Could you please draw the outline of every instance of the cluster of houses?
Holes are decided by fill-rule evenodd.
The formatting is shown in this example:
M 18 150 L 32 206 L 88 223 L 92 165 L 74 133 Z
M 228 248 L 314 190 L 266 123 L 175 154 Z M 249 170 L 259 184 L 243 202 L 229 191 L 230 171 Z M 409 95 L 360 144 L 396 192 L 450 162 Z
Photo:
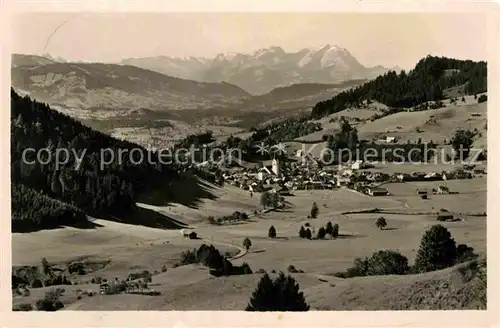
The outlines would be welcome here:
M 371 165 L 359 160 L 348 164 L 330 167 L 322 167 L 312 156 L 296 153 L 303 159 L 299 161 L 282 162 L 274 158 L 269 165 L 263 165 L 259 168 L 255 167 L 251 168 L 239 167 L 224 171 L 222 175 L 224 182 L 251 192 L 273 191 L 285 195 L 295 190 L 332 189 L 342 187 L 353 189 L 371 196 L 383 196 L 389 194 L 387 190 L 381 187 L 382 183 L 416 181 L 434 181 L 460 179 L 469 179 L 479 174 L 486 174 L 485 170 L 466 165 L 462 168 L 448 171 L 426 173 L 422 172 L 404 173 L 386 173 L 370 170 Z

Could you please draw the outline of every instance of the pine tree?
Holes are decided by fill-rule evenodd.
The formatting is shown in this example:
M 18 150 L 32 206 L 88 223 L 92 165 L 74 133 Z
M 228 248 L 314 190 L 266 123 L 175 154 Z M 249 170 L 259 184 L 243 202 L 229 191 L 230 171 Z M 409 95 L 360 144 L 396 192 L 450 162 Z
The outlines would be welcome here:
M 339 226 L 338 224 L 334 224 L 333 226 L 332 237 L 334 238 L 338 238 L 339 234 Z
M 312 238 L 312 234 L 310 229 L 308 228 L 306 229 L 305 238 L 306 238 L 310 240 Z
M 379 217 L 376 221 L 375 225 L 382 230 L 382 229 L 386 227 L 387 225 L 386 219 L 383 217 Z
M 252 244 L 249 238 L 247 236 L 243 241 L 243 245 L 248 252 L 249 248 L 253 245 Z
M 425 272 L 437 270 L 452 266 L 455 262 L 456 258 L 456 244 L 449 231 L 441 225 L 434 225 L 423 234 L 420 245 L 415 261 L 415 269 L 419 272 Z
M 245 311 L 309 311 L 309 306 L 305 300 L 303 293 L 300 291 L 298 283 L 290 276 L 286 276 L 281 271 L 278 277 L 273 282 L 267 274 L 262 277 L 256 289 L 253 293 L 249 303 Z
M 305 238 L 306 236 L 306 231 L 302 225 L 299 231 L 299 237 L 301 238 Z
M 249 303 L 247 306 L 246 311 L 272 311 L 273 305 L 273 296 L 276 292 L 274 284 L 267 273 L 266 273 L 260 280 L 256 289 L 253 293 Z
M 269 228 L 268 235 L 271 238 L 275 238 L 276 236 L 276 230 L 274 226 L 272 226 Z
M 311 218 L 315 219 L 315 217 L 316 219 L 319 213 L 319 210 L 317 205 L 316 202 L 314 202 L 311 209 L 310 214 Z
M 320 239 L 324 239 L 325 235 L 326 235 L 326 231 L 324 227 L 321 227 L 318 231 L 317 238 Z

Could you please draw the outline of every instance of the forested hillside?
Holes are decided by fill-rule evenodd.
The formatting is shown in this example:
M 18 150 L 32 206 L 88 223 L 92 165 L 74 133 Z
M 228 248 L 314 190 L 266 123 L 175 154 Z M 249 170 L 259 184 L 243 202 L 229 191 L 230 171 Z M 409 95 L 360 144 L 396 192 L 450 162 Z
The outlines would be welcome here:
M 459 60 L 441 57 L 428 56 L 418 62 L 415 68 L 407 73 L 403 71 L 399 74 L 393 71 L 380 76 L 373 80 L 353 89 L 338 94 L 331 99 L 319 103 L 315 105 L 310 116 L 314 118 L 320 118 L 345 109 L 351 106 L 356 107 L 365 100 L 375 100 L 390 107 L 410 108 L 428 101 L 434 101 L 442 99 L 444 90 L 456 86 L 465 85 L 464 90 L 465 94 L 475 94 L 487 91 L 487 63 L 483 61 L 477 62 L 469 60 Z
M 63 219 L 65 225 L 71 222 L 75 223 L 81 219 L 81 211 L 95 215 L 113 215 L 118 216 L 134 207 L 136 199 L 141 192 L 159 186 L 166 187 L 171 180 L 177 177 L 176 171 L 166 165 L 153 164 L 153 160 L 159 158 L 136 144 L 118 140 L 94 130 L 69 117 L 50 109 L 47 105 L 34 101 L 27 97 L 22 98 L 15 91 L 11 90 L 11 166 L 13 221 L 13 230 L 35 230 L 59 225 Z M 58 149 L 68 149 L 69 155 L 68 162 L 57 168 L 55 158 Z M 115 155 L 115 162 L 101 166 L 101 153 L 111 156 L 112 151 Z M 30 148 L 34 149 L 25 154 L 23 161 L 23 151 Z M 77 157 L 82 158 L 80 166 Z M 123 155 L 118 157 L 119 149 Z M 134 149 L 133 156 L 128 155 Z M 23 219 L 29 223 L 22 224 Z

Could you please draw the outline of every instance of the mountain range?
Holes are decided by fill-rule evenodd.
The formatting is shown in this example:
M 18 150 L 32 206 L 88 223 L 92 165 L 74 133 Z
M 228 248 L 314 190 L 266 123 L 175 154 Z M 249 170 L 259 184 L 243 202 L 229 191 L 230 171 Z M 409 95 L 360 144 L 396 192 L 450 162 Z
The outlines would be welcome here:
M 67 62 L 63 59 L 47 56 L 12 54 L 11 77 L 12 87 L 20 94 L 29 96 L 39 101 L 45 102 L 75 117 L 88 118 L 107 118 L 129 116 L 130 113 L 160 113 L 188 118 L 194 116 L 194 111 L 202 116 L 215 115 L 232 116 L 250 112 L 270 113 L 280 109 L 292 113 L 310 108 L 320 101 L 328 99 L 333 95 L 343 90 L 364 83 L 364 79 L 342 81 L 338 83 L 300 83 L 274 88 L 264 95 L 252 95 L 237 85 L 224 82 L 199 82 L 192 79 L 173 77 L 160 72 L 132 65 L 100 63 Z M 198 63 L 200 68 L 203 60 L 184 59 L 184 63 Z
M 328 44 L 317 48 L 306 48 L 296 52 L 286 52 L 280 47 L 274 46 L 267 48 L 260 49 L 252 53 L 221 53 L 213 58 L 199 57 L 186 57 L 182 58 L 163 56 L 139 58 L 130 58 L 122 60 L 119 64 L 135 66 L 180 78 L 205 82 L 225 82 L 239 86 L 251 94 L 264 94 L 275 88 L 302 83 L 323 83 L 327 84 L 338 83 L 354 79 L 371 79 L 390 70 L 400 71 L 399 66 L 389 69 L 381 66 L 365 67 L 346 49 L 338 46 Z

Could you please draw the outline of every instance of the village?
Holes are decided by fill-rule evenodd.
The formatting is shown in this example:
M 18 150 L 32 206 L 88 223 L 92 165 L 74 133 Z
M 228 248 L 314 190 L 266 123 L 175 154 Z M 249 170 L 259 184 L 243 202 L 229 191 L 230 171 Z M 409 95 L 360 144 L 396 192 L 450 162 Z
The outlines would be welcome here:
M 319 160 L 315 158 L 309 153 L 298 150 L 294 157 L 287 157 L 283 160 L 275 158 L 269 161 L 264 161 L 257 165 L 250 166 L 236 165 L 229 167 L 220 162 L 216 163 L 205 163 L 196 167 L 212 175 L 214 170 L 222 170 L 222 177 L 224 182 L 242 189 L 250 193 L 267 191 L 285 196 L 290 195 L 296 190 L 331 190 L 337 188 L 347 188 L 371 196 L 386 196 L 390 193 L 383 185 L 389 183 L 440 181 L 463 179 L 471 179 L 484 176 L 486 172 L 485 168 L 468 164 L 450 166 L 450 169 L 439 172 L 422 172 L 418 170 L 418 165 L 415 165 L 415 171 L 408 173 L 395 172 L 389 173 L 372 170 L 375 166 L 371 163 L 358 160 L 338 165 L 322 166 Z M 453 193 L 444 184 L 432 190 L 420 189 L 414 191 L 424 199 L 428 193 L 438 194 Z

